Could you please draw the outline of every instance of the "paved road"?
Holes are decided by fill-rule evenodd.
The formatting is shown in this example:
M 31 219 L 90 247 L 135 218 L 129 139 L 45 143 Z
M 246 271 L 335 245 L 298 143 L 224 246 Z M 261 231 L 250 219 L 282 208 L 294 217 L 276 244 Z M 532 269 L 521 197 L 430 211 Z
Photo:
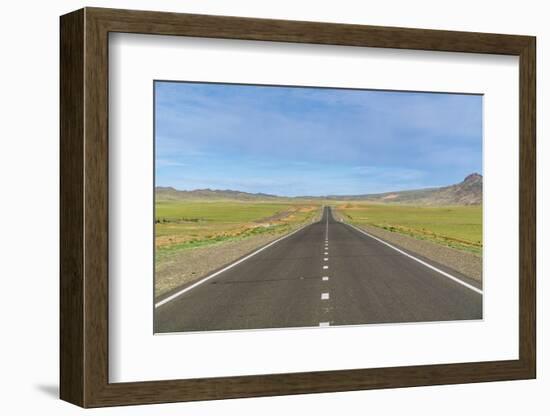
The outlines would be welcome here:
M 482 295 L 474 289 L 463 285 L 348 225 L 335 220 L 330 209 L 325 207 L 321 220 L 310 225 L 270 246 L 249 258 L 190 289 L 155 309 L 155 332 L 168 332 L 317 326 L 482 319 Z M 453 276 L 471 285 L 476 284 L 452 271 Z M 451 272 L 442 266 L 429 263 L 444 272 Z

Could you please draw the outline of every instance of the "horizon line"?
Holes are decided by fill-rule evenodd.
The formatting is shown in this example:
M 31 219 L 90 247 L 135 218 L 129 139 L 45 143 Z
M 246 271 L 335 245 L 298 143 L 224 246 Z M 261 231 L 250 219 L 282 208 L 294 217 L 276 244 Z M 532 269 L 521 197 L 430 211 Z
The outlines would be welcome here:
M 469 177 L 473 175 L 477 175 L 483 178 L 483 175 L 477 172 L 470 173 L 464 177 L 463 181 L 451 184 L 430 186 L 428 187 L 404 189 L 370 193 L 348 194 L 341 194 L 333 193 L 318 195 L 298 195 L 292 196 L 275 194 L 264 192 L 251 192 L 227 188 L 226 189 L 210 188 L 180 189 L 173 186 L 169 186 L 155 185 L 154 189 L 162 188 L 166 189 L 169 188 L 178 192 L 195 192 L 200 191 L 223 192 L 234 192 L 252 195 L 262 195 L 270 197 L 287 198 L 319 198 L 342 197 L 348 197 L 371 196 L 395 193 L 430 190 L 452 186 L 462 183 Z

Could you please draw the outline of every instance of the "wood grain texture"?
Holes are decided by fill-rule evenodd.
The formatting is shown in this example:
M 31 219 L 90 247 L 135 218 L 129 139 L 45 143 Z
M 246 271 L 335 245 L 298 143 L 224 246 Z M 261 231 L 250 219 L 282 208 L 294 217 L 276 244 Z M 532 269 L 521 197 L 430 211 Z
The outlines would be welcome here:
M 528 369 L 532 378 L 536 378 L 536 41 L 533 37 L 528 45 L 523 49 L 520 55 L 520 102 L 519 106 L 520 124 L 520 141 L 519 145 L 520 167 L 519 194 L 520 198 L 519 215 L 519 234 L 520 242 L 519 246 L 520 254 L 519 260 L 520 312 L 519 326 L 520 344 L 520 359 Z
M 83 278 L 84 231 L 83 224 L 84 213 L 83 208 L 84 187 L 83 180 L 84 163 L 83 148 L 84 116 L 83 112 L 84 100 L 84 80 L 83 76 L 84 62 L 84 11 L 78 11 L 61 19 L 60 26 L 60 144 L 60 398 L 79 405 L 84 405 L 83 379 L 85 370 L 82 351 L 84 347 L 84 322 L 83 307 L 84 301 Z
M 280 20 L 173 13 L 92 8 L 85 9 L 108 31 L 117 32 L 216 38 L 236 39 L 355 46 L 362 46 L 391 48 L 498 54 L 507 54 L 518 55 L 529 42 L 530 37 L 480 33 L 401 28 L 359 25 Z
M 86 338 L 84 353 L 86 371 L 84 379 L 85 407 L 96 402 L 108 380 L 108 216 L 108 33 L 100 27 L 100 22 L 85 11 L 86 19 L 85 43 L 86 47 L 84 54 L 86 65 L 84 69 L 85 89 L 85 106 L 84 151 L 85 165 L 84 182 L 85 186 L 84 207 L 85 214 L 84 227 L 85 231 L 84 284 L 86 297 L 84 306 L 85 318 L 84 327 Z
M 535 37 L 320 23 L 90 8 L 86 8 L 61 17 L 61 398 L 84 407 L 90 407 L 341 391 L 534 378 L 536 373 L 535 296 L 535 105 Z M 514 55 L 520 56 L 520 228 L 520 339 L 519 360 L 351 370 L 127 383 L 108 383 L 108 49 L 108 32 L 117 32 L 287 42 Z

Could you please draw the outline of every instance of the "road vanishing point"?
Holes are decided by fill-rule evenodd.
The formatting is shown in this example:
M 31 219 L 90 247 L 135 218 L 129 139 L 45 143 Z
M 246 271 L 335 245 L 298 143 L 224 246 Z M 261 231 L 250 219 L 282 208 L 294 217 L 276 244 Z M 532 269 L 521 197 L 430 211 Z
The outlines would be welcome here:
M 324 207 L 321 219 L 279 239 L 189 285 L 179 288 L 156 301 L 154 318 L 156 333 L 199 331 L 354 325 L 392 323 L 475 320 L 482 319 L 482 292 L 480 284 L 441 265 L 390 244 L 355 227 L 335 219 L 330 207 Z

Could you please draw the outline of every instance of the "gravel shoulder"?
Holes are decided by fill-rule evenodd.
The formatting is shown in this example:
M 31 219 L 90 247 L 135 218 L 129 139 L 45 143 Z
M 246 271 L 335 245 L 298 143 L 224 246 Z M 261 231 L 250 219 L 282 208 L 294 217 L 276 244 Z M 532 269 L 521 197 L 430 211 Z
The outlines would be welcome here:
M 257 249 L 285 235 L 280 233 L 278 234 L 266 234 L 249 237 L 245 239 L 220 243 L 213 245 L 182 250 L 171 255 L 156 263 L 155 268 L 155 299 L 183 285 L 191 283 L 226 265 L 231 263 Z
M 424 240 L 418 239 L 402 234 L 385 230 L 374 226 L 366 225 L 357 226 L 377 237 L 406 250 L 415 253 L 428 259 L 448 267 L 478 282 L 482 282 L 482 258 L 473 254 L 465 252 Z

